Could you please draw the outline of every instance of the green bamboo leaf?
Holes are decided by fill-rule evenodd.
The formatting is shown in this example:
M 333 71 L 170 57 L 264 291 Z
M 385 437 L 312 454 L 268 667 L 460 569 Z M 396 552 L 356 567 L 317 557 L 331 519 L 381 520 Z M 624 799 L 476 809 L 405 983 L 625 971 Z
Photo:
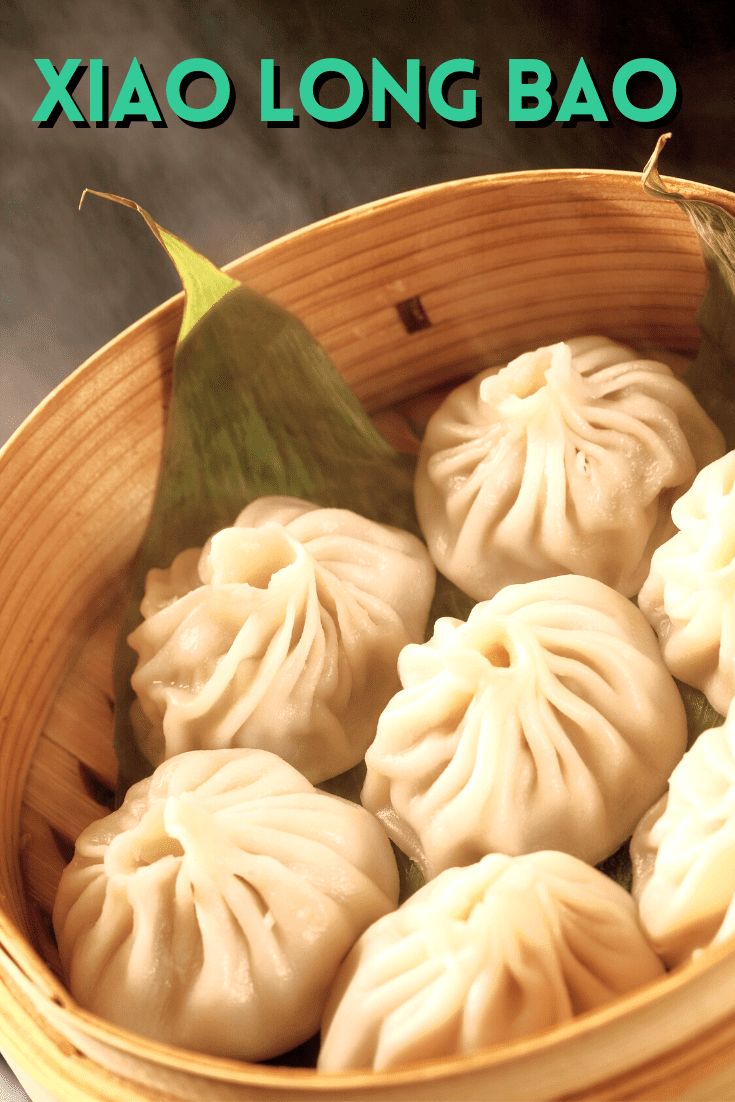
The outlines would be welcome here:
M 185 307 L 178 339 L 179 343 L 185 338 L 199 319 L 224 295 L 240 286 L 239 282 L 219 269 L 180 238 L 159 226 L 145 210 L 133 201 L 113 194 L 86 188 L 82 194 L 79 205 L 80 210 L 88 193 L 116 202 L 140 213 L 175 265 L 185 292 Z
M 598 870 L 615 881 L 627 891 L 631 892 L 632 882 L 632 864 L 629 851 L 630 839 L 628 839 L 611 855 L 596 866 Z
M 707 730 L 721 726 L 724 722 L 724 717 L 715 710 L 702 692 L 674 678 L 684 703 L 687 719 L 688 736 L 687 741 L 687 749 L 690 749 L 700 734 Z
M 670 134 L 661 135 L 641 178 L 644 190 L 649 194 L 675 203 L 685 212 L 697 234 L 702 248 L 708 275 L 707 289 L 697 319 L 703 337 L 698 354 L 684 378 L 707 413 L 722 431 L 729 450 L 735 449 L 735 218 L 726 210 L 708 201 L 692 199 L 667 189 L 658 173 L 658 158 Z
M 149 524 L 137 557 L 114 660 L 115 720 L 114 742 L 120 768 L 118 800 L 133 782 L 153 771 L 136 743 L 129 715 L 134 696 L 129 682 L 137 659 L 126 638 L 139 623 L 146 574 L 151 567 L 167 567 L 182 549 L 202 545 L 212 533 L 231 524 L 246 504 L 263 495 L 280 494 L 306 499 L 320 506 L 348 508 L 368 518 L 421 535 L 413 500 L 414 457 L 397 452 L 379 433 L 323 349 L 300 321 L 281 307 L 235 281 L 158 224 L 133 201 L 95 192 L 139 211 L 179 269 L 188 302 L 175 353 L 171 397 L 159 480 Z M 441 583 L 432 608 L 430 626 L 438 615 L 467 614 L 473 602 L 448 582 Z M 354 777 L 345 776 L 336 787 L 354 799 L 360 797 Z
M 391 841 L 392 847 L 399 873 L 399 892 L 398 907 L 425 885 L 426 881 L 418 866 Z

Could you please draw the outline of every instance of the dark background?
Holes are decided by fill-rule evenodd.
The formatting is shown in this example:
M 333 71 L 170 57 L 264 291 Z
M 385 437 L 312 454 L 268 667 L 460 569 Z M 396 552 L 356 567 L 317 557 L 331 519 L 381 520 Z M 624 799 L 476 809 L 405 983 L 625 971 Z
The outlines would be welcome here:
M 108 339 L 178 289 L 174 271 L 143 223 L 133 214 L 92 197 L 78 213 L 78 199 L 85 186 L 133 197 L 159 220 L 220 264 L 297 227 L 381 196 L 453 178 L 530 168 L 585 167 L 641 170 L 663 128 L 674 130 L 662 162 L 663 172 L 735 189 L 733 62 L 735 58 L 735 20 L 725 3 L 694 4 L 655 0 L 603 4 L 581 0 L 397 1 L 366 4 L 310 0 L 182 3 L 178 0 L 128 0 L 106 5 L 98 0 L 11 0 L 0 5 L 2 24 L 0 140 L 3 220 L 0 229 L 0 283 L 4 338 L 0 368 L 0 439 L 4 439 L 45 393 Z M 437 64 L 452 57 L 471 57 L 480 68 L 479 82 L 459 81 L 453 93 L 475 86 L 482 98 L 482 124 L 474 128 L 455 128 L 429 109 L 424 130 L 395 106 L 391 128 L 381 128 L 367 115 L 353 126 L 334 130 L 311 119 L 298 103 L 298 80 L 308 63 L 329 55 L 351 61 L 368 79 L 373 55 L 404 83 L 406 58 L 419 57 L 429 75 Z M 101 57 L 109 67 L 111 108 L 133 56 L 142 62 L 168 125 L 164 130 L 139 119 L 125 128 L 75 127 L 64 115 L 49 129 L 30 121 L 48 88 L 33 58 L 48 57 L 59 69 L 67 57 Z M 511 57 L 543 58 L 557 75 L 559 104 L 580 56 L 585 56 L 613 125 L 581 120 L 574 126 L 518 127 L 508 121 L 507 61 Z M 197 55 L 218 62 L 228 72 L 238 96 L 231 117 L 211 130 L 188 126 L 171 113 L 165 98 L 165 79 L 175 63 Z M 669 66 L 681 86 L 681 110 L 671 124 L 645 128 L 622 118 L 611 100 L 612 78 L 621 64 L 635 57 L 655 57 Z M 272 57 L 281 68 L 282 101 L 300 114 L 300 128 L 269 128 L 260 121 L 260 57 Z M 630 84 L 631 98 L 641 106 L 658 100 L 661 88 L 653 78 Z M 211 100 L 212 82 L 199 79 L 188 93 L 193 106 Z M 89 100 L 85 75 L 75 96 L 85 114 Z M 345 83 L 331 80 L 324 93 L 339 95 Z
M 641 171 L 663 129 L 674 131 L 661 162 L 662 172 L 735 190 L 735 23 L 731 3 L 577 0 L 397 1 L 368 4 L 311 0 L 183 3 L 178 0 L 5 0 L 0 6 L 0 159 L 2 214 L 0 229 L 0 295 L 3 329 L 0 369 L 0 443 L 47 392 L 107 340 L 179 289 L 173 268 L 139 217 L 93 197 L 76 210 L 84 186 L 133 197 L 164 225 L 222 264 L 284 233 L 355 205 L 400 191 L 455 178 L 533 168 L 582 167 Z M 391 128 L 381 128 L 367 115 L 353 126 L 336 130 L 316 123 L 298 105 L 298 81 L 307 64 L 329 55 L 349 60 L 368 78 L 373 55 L 401 82 L 407 57 L 419 57 L 429 75 L 442 60 L 468 56 L 480 67 L 479 82 L 460 81 L 454 91 L 474 86 L 482 98 L 482 125 L 472 128 L 455 128 L 428 109 L 423 130 L 395 106 Z M 48 88 L 35 59 L 48 57 L 59 69 L 67 57 L 101 57 L 109 67 L 111 108 L 133 56 L 143 64 L 168 126 L 161 129 L 139 120 L 124 128 L 76 127 L 63 115 L 52 129 L 31 121 Z M 581 55 L 586 59 L 613 125 L 581 120 L 574 126 L 518 127 L 508 121 L 508 58 L 542 58 L 557 76 L 559 104 Z M 223 125 L 205 130 L 188 126 L 174 116 L 165 100 L 165 80 L 174 64 L 191 57 L 206 57 L 226 68 L 236 90 L 235 110 Z M 611 101 L 612 78 L 623 63 L 637 57 L 654 57 L 669 66 L 682 89 L 679 114 L 668 124 L 642 128 L 621 117 Z M 271 57 L 280 66 L 282 101 L 300 114 L 300 128 L 269 128 L 260 121 L 260 58 Z M 658 100 L 658 83 L 642 80 L 629 87 L 639 107 Z M 191 87 L 190 104 L 209 102 L 212 84 L 203 79 Z M 86 76 L 75 98 L 86 114 Z M 324 94 L 339 96 L 341 82 L 331 81 Z M 6 1089 L 0 1068 L 0 1099 Z

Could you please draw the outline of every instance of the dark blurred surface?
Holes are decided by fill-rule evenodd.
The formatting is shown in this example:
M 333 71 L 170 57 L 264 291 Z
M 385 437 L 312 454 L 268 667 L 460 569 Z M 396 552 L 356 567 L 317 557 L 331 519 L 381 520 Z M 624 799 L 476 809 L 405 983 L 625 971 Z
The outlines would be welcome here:
M 662 129 L 674 131 L 661 163 L 662 172 L 735 190 L 735 155 L 733 151 L 735 28 L 731 4 L 649 0 L 592 3 L 588 0 L 453 0 L 449 3 L 415 0 L 360 4 L 310 0 L 182 3 L 175 0 L 94 0 L 8 0 L 0 6 L 0 140 L 3 208 L 0 285 L 4 337 L 0 367 L 0 442 L 47 392 L 107 340 L 179 289 L 173 269 L 141 219 L 130 212 L 92 197 L 76 211 L 84 186 L 132 197 L 168 227 L 220 264 L 302 225 L 382 196 L 454 178 L 531 168 L 584 167 L 641 171 Z M 330 55 L 348 60 L 368 77 L 373 55 L 400 81 L 408 58 L 419 57 L 429 73 L 447 58 L 471 57 L 481 69 L 477 89 L 483 100 L 481 126 L 456 128 L 429 111 L 424 130 L 394 107 L 391 128 L 381 128 L 367 115 L 353 126 L 337 130 L 320 125 L 297 106 L 298 81 L 308 63 Z M 48 57 L 59 69 L 67 57 L 101 57 L 109 67 L 111 105 L 134 56 L 143 64 L 168 125 L 165 129 L 137 120 L 126 128 L 76 127 L 63 115 L 52 129 L 40 127 L 31 119 L 48 89 L 33 58 Z M 584 120 L 573 126 L 518 127 L 508 121 L 508 58 L 541 58 L 557 77 L 559 103 L 581 55 L 587 61 L 613 125 Z M 235 110 L 220 127 L 190 128 L 174 116 L 165 100 L 165 80 L 174 64 L 191 57 L 206 57 L 225 67 L 237 92 Z M 682 90 L 678 116 L 666 126 L 641 127 L 620 117 L 611 98 L 612 79 L 619 66 L 635 57 L 654 57 L 671 68 Z M 300 114 L 300 128 L 269 128 L 260 121 L 260 58 L 271 57 L 281 68 L 281 98 Z M 658 99 L 658 86 L 642 81 L 630 95 Z M 83 111 L 87 104 L 86 77 L 76 96 Z

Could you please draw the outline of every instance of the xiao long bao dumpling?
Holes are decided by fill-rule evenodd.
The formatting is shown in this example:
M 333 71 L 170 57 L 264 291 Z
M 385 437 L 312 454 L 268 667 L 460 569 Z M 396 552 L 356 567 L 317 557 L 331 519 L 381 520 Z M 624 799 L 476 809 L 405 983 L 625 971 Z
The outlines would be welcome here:
M 638 358 L 633 350 L 601 337 L 584 337 L 525 353 L 503 368 L 487 371 L 454 390 L 430 420 L 420 452 L 416 478 L 416 507 L 436 567 L 478 601 L 489 598 L 505 585 L 569 572 L 593 577 L 633 597 L 648 573 L 652 551 L 673 532 L 670 516 L 671 502 L 689 487 L 699 469 L 724 453 L 723 437 L 682 382 L 663 364 Z
M 642 924 L 653 946 L 670 967 L 697 957 L 703 948 L 723 941 L 735 934 L 735 704 L 729 709 L 725 724 L 702 733 L 671 775 L 669 791 L 642 819 L 630 842 L 634 874 L 633 895 L 638 902 Z
M 152 764 L 190 749 L 254 746 L 277 753 L 316 784 L 359 763 L 374 735 L 379 713 L 399 686 L 396 664 L 402 646 L 423 639 L 436 575 L 425 547 L 416 537 L 341 509 L 321 509 L 293 498 L 267 497 L 253 502 L 239 515 L 234 525 L 215 534 L 203 549 L 191 549 L 179 555 L 168 570 L 150 570 L 141 609 L 145 621 L 128 638 L 140 657 L 131 681 L 139 702 L 130 712 L 141 749 Z
M 672 518 L 679 532 L 654 552 L 650 573 L 639 595 L 639 606 L 657 632 L 666 663 L 675 677 L 701 690 L 716 710 L 725 715 L 735 694 L 735 450 L 700 471 L 691 488 L 673 505 Z
M 367 773 L 361 802 L 381 820 L 395 843 L 417 863 L 428 880 L 447 867 L 470 864 L 491 851 L 515 855 L 543 849 L 563 850 L 594 864 L 611 855 L 630 835 L 639 818 L 665 790 L 668 776 L 686 749 L 687 724 L 681 696 L 663 662 L 654 633 L 639 610 L 626 598 L 592 578 L 565 576 L 506 587 L 490 601 L 475 605 L 466 623 L 450 617 L 438 619 L 431 641 L 406 647 L 398 660 L 403 690 L 392 699 L 381 716 L 375 741 L 366 753 Z
M 327 1073 L 360 1068 L 387 1070 L 424 1059 L 472 1052 L 494 1043 L 516 1039 L 558 1024 L 601 1005 L 663 974 L 663 966 L 643 937 L 631 897 L 621 887 L 590 866 L 564 853 L 542 852 L 515 858 L 494 854 L 467 868 L 447 870 L 390 914 L 379 920 L 362 935 L 339 971 L 325 1011 L 318 1069 Z
M 317 791 L 298 771 L 265 750 L 194 751 L 168 760 L 152 776 L 131 787 L 121 808 L 81 833 L 73 860 L 62 876 L 52 917 L 64 970 L 72 994 L 81 1005 L 120 1026 L 153 1039 L 212 1054 L 258 1061 L 280 1055 L 316 1033 L 330 984 L 346 952 L 369 924 L 397 906 L 398 874 L 390 843 L 378 822 L 357 804 Z

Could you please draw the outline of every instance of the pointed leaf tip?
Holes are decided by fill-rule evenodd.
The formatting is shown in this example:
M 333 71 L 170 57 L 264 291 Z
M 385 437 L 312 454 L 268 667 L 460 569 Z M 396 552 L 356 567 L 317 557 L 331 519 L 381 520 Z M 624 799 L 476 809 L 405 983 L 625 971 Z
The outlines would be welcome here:
M 658 171 L 658 159 L 667 141 L 672 138 L 672 133 L 668 132 L 659 136 L 656 145 L 652 154 L 643 170 L 641 182 L 645 191 L 652 191 L 657 194 L 664 190 Z M 653 185 L 650 183 L 653 178 Z
M 213 305 L 231 291 L 241 286 L 237 280 L 223 272 L 204 256 L 174 234 L 164 229 L 136 202 L 114 194 L 85 188 L 80 199 L 79 210 L 88 193 L 110 200 L 137 211 L 143 218 L 172 261 L 180 277 L 185 294 L 185 307 L 177 343 L 181 343 L 195 325 Z

